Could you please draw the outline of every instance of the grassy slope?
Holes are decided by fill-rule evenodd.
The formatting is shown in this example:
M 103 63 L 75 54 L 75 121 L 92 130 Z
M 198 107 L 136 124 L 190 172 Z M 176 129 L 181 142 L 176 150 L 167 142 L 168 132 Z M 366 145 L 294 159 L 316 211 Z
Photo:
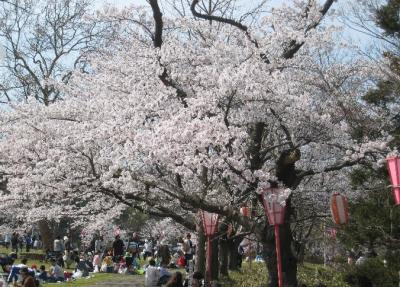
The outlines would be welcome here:
M 340 272 L 337 272 L 330 268 L 326 268 L 320 265 L 304 263 L 306 264 L 299 266 L 299 271 L 298 278 L 300 284 L 305 284 L 308 286 L 314 286 L 318 283 L 323 283 L 330 287 L 350 287 L 345 283 L 343 282 Z M 267 273 L 264 263 L 252 263 L 251 269 L 248 263 L 244 263 L 241 271 L 231 272 L 228 278 L 223 278 L 221 283 L 225 286 L 234 287 L 255 287 L 266 286 L 267 278 Z

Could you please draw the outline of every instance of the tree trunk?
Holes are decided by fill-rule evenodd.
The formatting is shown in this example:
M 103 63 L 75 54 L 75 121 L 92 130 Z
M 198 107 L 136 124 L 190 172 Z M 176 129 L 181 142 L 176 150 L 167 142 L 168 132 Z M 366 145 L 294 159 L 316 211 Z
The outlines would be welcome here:
M 53 248 L 53 242 L 54 238 L 53 237 L 53 233 L 48 223 L 48 221 L 44 220 L 40 220 L 38 223 L 39 230 L 42 240 L 43 246 L 43 250 L 52 250 Z
M 229 260 L 229 270 L 231 271 L 240 269 L 239 268 L 239 263 L 238 259 L 239 257 L 238 250 L 240 242 L 244 239 L 241 237 L 239 238 L 237 238 L 228 240 Z
M 205 269 L 206 257 L 206 250 L 205 248 L 206 238 L 203 231 L 201 224 L 197 224 L 197 236 L 198 240 L 196 248 L 196 250 L 195 271 L 199 272 L 205 276 L 205 272 L 206 268 Z
M 224 276 L 228 276 L 228 249 L 229 251 L 228 242 L 226 236 L 222 236 L 219 241 L 219 273 Z
M 212 253 L 211 272 L 211 280 L 215 281 L 218 280 L 219 276 L 219 259 L 218 261 L 219 255 L 219 248 L 218 239 L 214 238 L 214 240 L 212 240 Z

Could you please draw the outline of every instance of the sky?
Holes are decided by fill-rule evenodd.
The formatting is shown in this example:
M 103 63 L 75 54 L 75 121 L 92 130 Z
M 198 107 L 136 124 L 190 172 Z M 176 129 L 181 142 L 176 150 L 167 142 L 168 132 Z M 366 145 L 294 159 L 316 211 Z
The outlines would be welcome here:
M 350 29 L 345 26 L 344 36 L 353 43 L 362 46 L 369 46 L 370 42 L 376 40 L 364 34 Z M 144 0 L 94 0 L 96 4 L 96 7 L 100 8 L 103 4 L 111 4 L 121 8 L 125 6 L 129 6 L 133 4 L 138 5 L 143 5 L 148 6 L 149 4 Z M 333 9 L 338 10 L 342 7 L 348 3 L 353 3 L 351 2 L 355 0 L 340 0 L 335 2 L 332 7 Z M 290 1 L 286 0 L 270 0 L 267 2 L 268 6 L 279 6 Z M 254 4 L 260 2 L 260 0 L 239 0 L 243 3 L 249 3 L 249 7 L 254 7 Z M 319 0 L 320 3 L 322 3 L 326 0 Z M 163 0 L 158 0 L 162 5 Z

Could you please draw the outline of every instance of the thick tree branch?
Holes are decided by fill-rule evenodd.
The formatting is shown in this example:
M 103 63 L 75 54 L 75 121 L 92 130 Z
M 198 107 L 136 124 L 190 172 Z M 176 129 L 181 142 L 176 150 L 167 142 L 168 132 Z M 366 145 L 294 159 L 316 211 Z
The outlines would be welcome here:
M 158 4 L 158 0 L 149 0 L 149 5 L 150 3 L 153 12 L 153 16 L 155 24 L 155 29 L 153 42 L 155 47 L 160 48 L 162 45 L 162 35 L 163 25 L 162 14 L 160 10 L 160 8 Z
M 338 171 L 344 168 L 349 167 L 351 167 L 360 164 L 362 160 L 362 158 L 352 161 L 345 161 L 342 163 L 337 163 L 339 164 L 329 166 L 320 171 L 310 170 L 300 172 L 297 176 L 300 181 L 305 177 L 307 176 L 311 176 L 323 173 Z

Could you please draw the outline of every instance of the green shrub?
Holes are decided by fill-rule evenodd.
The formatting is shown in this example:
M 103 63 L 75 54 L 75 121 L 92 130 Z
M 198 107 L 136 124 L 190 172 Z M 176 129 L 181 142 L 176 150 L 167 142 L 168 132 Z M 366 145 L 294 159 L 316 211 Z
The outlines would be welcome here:
M 389 268 L 385 267 L 382 260 L 378 258 L 371 258 L 366 260 L 363 264 L 354 266 L 344 275 L 344 280 L 352 286 L 358 286 L 360 280 L 369 279 L 374 286 L 397 287 L 398 275 L 397 271 L 393 268 Z

